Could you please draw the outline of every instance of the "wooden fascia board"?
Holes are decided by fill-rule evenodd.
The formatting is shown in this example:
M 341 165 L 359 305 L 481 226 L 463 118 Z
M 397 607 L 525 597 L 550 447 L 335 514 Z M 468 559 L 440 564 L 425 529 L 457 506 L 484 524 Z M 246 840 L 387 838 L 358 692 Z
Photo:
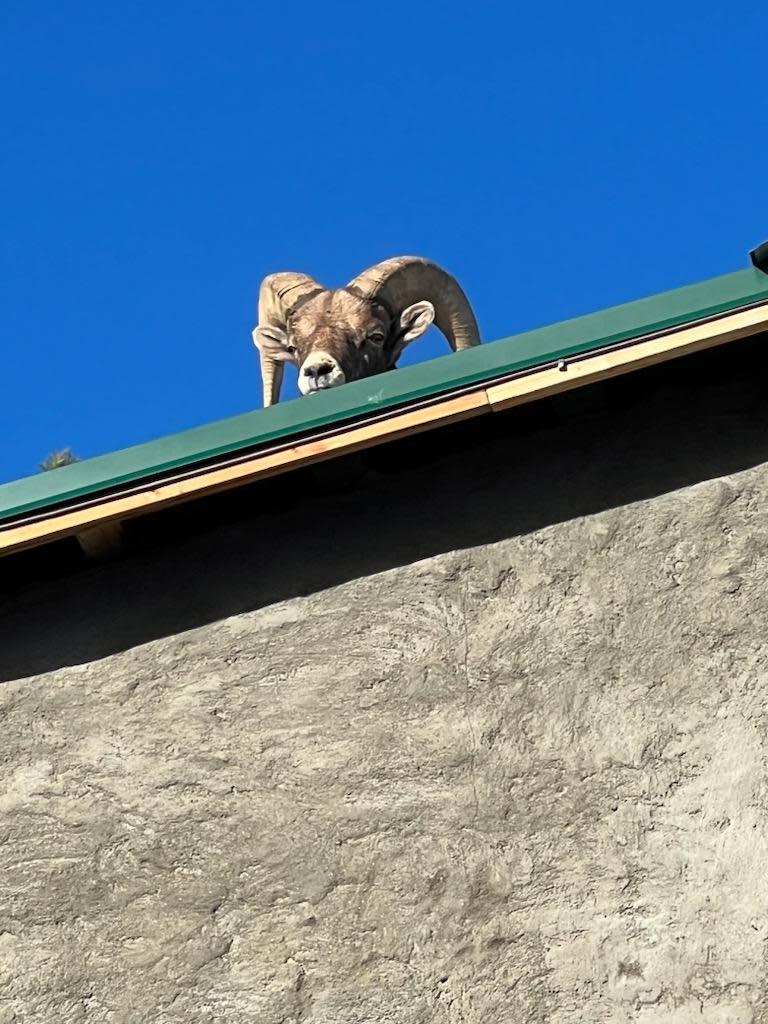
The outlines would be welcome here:
M 760 333 L 768 327 L 768 303 L 725 316 L 604 352 L 571 360 L 563 360 L 560 366 L 546 368 L 523 377 L 488 387 L 486 392 L 490 406 L 496 412 L 595 382 L 617 376 L 666 361 Z
M 398 413 L 378 422 L 357 426 L 323 439 L 311 439 L 272 453 L 260 454 L 221 468 L 210 468 L 180 480 L 163 483 L 122 496 L 118 494 L 98 502 L 0 530 L 0 556 L 29 547 L 73 535 L 97 525 L 122 520 L 238 486 L 256 479 L 272 476 L 315 463 L 473 416 L 489 410 L 488 401 L 483 389 L 415 410 Z

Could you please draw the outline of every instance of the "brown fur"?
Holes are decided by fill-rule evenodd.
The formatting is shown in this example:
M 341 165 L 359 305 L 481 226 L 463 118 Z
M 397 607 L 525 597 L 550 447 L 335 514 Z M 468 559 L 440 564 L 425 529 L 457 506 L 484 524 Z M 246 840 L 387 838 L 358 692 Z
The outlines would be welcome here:
M 301 366 L 313 352 L 325 352 L 337 360 L 348 381 L 360 379 L 390 368 L 392 364 L 391 358 L 396 346 L 399 324 L 394 322 L 382 305 L 355 295 L 347 289 L 326 290 L 310 298 L 287 315 L 287 342 L 296 349 L 295 360 Z
M 259 291 L 258 322 L 252 337 L 260 351 L 265 407 L 278 401 L 286 361 L 300 367 L 299 386 L 304 394 L 361 379 L 394 368 L 405 346 L 423 335 L 433 322 L 445 336 L 452 350 L 461 350 L 481 343 L 477 323 L 466 295 L 452 276 L 429 260 L 407 256 L 383 260 L 356 277 L 344 288 L 328 290 L 307 274 L 281 271 L 264 277 Z

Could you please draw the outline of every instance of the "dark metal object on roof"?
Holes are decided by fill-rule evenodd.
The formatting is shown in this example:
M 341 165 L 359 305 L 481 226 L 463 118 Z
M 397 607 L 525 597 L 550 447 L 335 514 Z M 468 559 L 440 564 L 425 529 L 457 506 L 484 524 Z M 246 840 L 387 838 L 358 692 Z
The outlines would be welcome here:
M 768 241 L 765 241 L 750 252 L 750 257 L 754 266 L 768 275 Z

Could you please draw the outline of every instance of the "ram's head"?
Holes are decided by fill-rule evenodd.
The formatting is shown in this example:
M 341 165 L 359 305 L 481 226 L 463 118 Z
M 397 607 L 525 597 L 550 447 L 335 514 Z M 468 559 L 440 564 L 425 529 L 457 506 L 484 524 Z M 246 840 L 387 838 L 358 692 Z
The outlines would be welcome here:
M 477 322 L 465 294 L 452 276 L 432 262 L 418 257 L 398 257 L 381 262 L 357 277 L 344 288 L 329 290 L 307 275 L 290 272 L 271 274 L 262 281 L 259 296 L 258 323 L 252 338 L 260 351 L 265 407 L 277 403 L 286 361 L 299 367 L 298 387 L 304 395 L 393 369 L 403 349 L 435 323 L 447 339 L 453 351 L 480 344 Z

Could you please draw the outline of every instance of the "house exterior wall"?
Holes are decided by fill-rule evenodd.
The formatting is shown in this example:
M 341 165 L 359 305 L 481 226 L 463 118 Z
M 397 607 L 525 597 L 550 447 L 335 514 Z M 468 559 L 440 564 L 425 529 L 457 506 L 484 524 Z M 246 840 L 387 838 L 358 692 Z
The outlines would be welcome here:
M 353 489 L 333 488 L 129 554 L 117 562 L 9 590 L 2 607 L 0 821 L 0 1024 L 50 1022 L 292 1024 L 551 1022 L 558 1024 L 739 1024 L 768 1021 L 766 954 L 768 934 L 768 667 L 768 441 L 759 383 L 763 352 L 752 344 L 739 371 L 721 355 L 550 403 L 543 411 L 445 432 L 445 441 L 374 460 Z

